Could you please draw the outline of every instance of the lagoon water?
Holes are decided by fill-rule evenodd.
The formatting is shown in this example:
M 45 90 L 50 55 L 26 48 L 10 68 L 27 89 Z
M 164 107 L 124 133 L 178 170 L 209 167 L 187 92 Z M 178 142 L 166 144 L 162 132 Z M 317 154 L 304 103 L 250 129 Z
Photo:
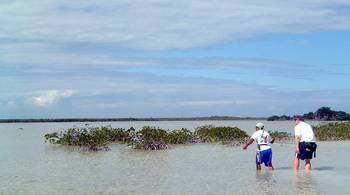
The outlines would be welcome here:
M 273 148 L 273 159 L 275 171 L 271 172 L 265 169 L 260 172 L 256 172 L 254 158 L 256 146 L 252 145 L 245 151 L 237 147 L 231 147 L 219 144 L 201 144 L 172 146 L 169 150 L 153 151 L 134 150 L 125 145 L 116 144 L 111 146 L 111 151 L 93 152 L 85 152 L 75 148 L 52 145 L 44 142 L 43 134 L 75 126 L 84 126 L 84 123 L 18 123 L 16 124 L 0 124 L 0 194 L 167 194 L 285 194 L 350 194 L 350 158 L 349 154 L 350 142 L 319 142 L 317 158 L 312 161 L 313 169 L 311 173 L 307 173 L 303 170 L 294 173 L 292 166 L 294 147 L 293 143 L 274 143 Z M 170 129 L 185 127 L 192 130 L 196 127 L 207 124 L 219 126 L 237 126 L 251 134 L 254 130 L 254 126 L 257 121 L 250 120 L 248 121 L 196 121 L 154 122 L 124 122 L 88 123 L 92 126 L 110 125 L 114 127 L 128 128 L 132 126 L 138 128 L 147 125 Z M 266 122 L 266 129 L 293 132 L 293 123 L 289 121 L 275 122 Z

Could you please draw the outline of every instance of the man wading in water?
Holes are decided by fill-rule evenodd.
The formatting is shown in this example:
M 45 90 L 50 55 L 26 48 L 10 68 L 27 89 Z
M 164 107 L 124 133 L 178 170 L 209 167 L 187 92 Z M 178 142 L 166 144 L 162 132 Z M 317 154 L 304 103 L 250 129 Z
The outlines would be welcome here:
M 243 148 L 244 150 L 248 149 L 246 148 L 255 141 L 257 142 L 258 150 L 257 148 L 256 159 L 256 168 L 257 170 L 261 170 L 261 164 L 264 163 L 266 167 L 267 165 L 270 171 L 274 169 L 272 163 L 272 150 L 270 145 L 274 142 L 274 138 L 271 138 L 270 134 L 268 132 L 264 131 L 264 124 L 260 122 L 256 124 L 256 130 L 251 137 L 247 142 Z
M 294 119 L 296 124 L 295 129 L 295 145 L 296 149 L 294 163 L 294 169 L 298 171 L 300 163 L 300 158 L 301 160 L 305 160 L 305 170 L 310 172 L 311 168 L 311 160 L 316 151 L 316 146 L 317 148 L 315 136 L 312 127 L 307 123 L 305 123 L 302 117 L 295 117 Z

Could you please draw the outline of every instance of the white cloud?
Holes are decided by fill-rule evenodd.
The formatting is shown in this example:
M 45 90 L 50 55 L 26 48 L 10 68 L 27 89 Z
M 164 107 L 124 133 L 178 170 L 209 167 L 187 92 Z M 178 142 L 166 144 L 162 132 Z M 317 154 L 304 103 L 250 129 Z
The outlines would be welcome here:
M 7 104 L 7 106 L 15 106 L 17 104 L 13 101 L 8 101 Z
M 161 58 L 136 58 L 116 57 L 111 54 L 102 54 L 90 52 L 88 53 L 81 52 L 79 53 L 75 53 L 61 49 L 49 44 L 23 43 L 5 43 L 0 45 L 0 52 L 2 55 L 0 61 L 4 64 L 0 66 L 6 66 L 6 64 L 11 64 L 10 67 L 17 66 L 29 73 L 48 73 L 62 69 L 91 68 L 93 67 L 98 68 L 118 68 L 141 67 L 162 67 L 185 68 L 198 68 L 209 67 L 213 68 L 238 67 L 250 68 L 273 67 L 277 67 L 286 65 L 301 66 L 296 64 L 281 60 L 273 59 L 237 58 Z M 49 66 L 54 63 L 54 66 Z
M 317 1 L 309 0 L 288 0 L 284 1 L 276 0 L 263 1 L 259 0 L 248 1 L 244 0 L 223 0 L 219 1 L 203 0 L 180 0 L 175 2 L 171 0 L 151 0 L 147 1 L 137 0 L 132 1 L 126 0 L 113 1 L 105 0 L 96 1 L 88 0 L 47 0 L 39 3 L 35 0 L 13 1 L 2 2 L 0 9 L 0 24 L 1 22 L 0 38 L 60 42 L 78 42 L 107 43 L 116 46 L 146 50 L 158 50 L 200 47 L 230 41 L 235 41 L 272 33 L 299 33 L 329 30 L 350 30 L 350 13 L 349 8 L 350 2 L 346 0 L 321 0 Z
M 37 106 L 40 107 L 45 107 L 51 105 L 61 98 L 65 98 L 70 97 L 72 96 L 74 92 L 71 90 L 47 90 L 49 91 L 45 91 L 42 95 L 38 96 L 32 97 L 32 103 Z

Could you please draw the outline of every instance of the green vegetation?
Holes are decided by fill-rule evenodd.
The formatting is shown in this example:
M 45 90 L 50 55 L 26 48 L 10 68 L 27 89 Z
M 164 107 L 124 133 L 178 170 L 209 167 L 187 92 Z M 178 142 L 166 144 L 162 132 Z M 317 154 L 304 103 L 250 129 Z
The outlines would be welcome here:
M 153 150 L 166 149 L 168 148 L 167 141 L 167 131 L 159 128 L 151 127 L 145 126 L 147 127 L 143 127 L 140 131 L 136 132 L 132 138 L 129 142 L 135 149 L 142 149 Z
M 34 123 L 53 122 L 101 122 L 122 121 L 202 121 L 223 120 L 261 120 L 265 119 L 260 117 L 259 118 L 255 117 L 246 117 L 224 116 L 209 116 L 207 117 L 184 117 L 162 118 L 110 118 L 63 118 L 49 119 L 45 118 L 39 119 L 0 119 L 0 123 Z
M 343 111 L 334 111 L 329 107 L 321 107 L 321 108 L 317 110 L 314 114 L 313 118 L 317 119 L 326 120 L 340 120 L 338 121 L 350 120 L 350 114 L 347 113 Z
M 329 123 L 324 125 L 318 126 L 315 129 L 316 138 L 321 141 L 329 141 L 346 140 L 350 140 L 350 122 L 337 122 L 335 123 Z
M 350 114 L 347 113 L 343 111 L 335 111 L 333 110 L 329 107 L 322 107 L 317 110 L 318 111 L 312 112 L 310 112 L 302 115 L 303 118 L 307 120 L 317 120 L 336 121 L 343 121 L 350 120 Z M 293 119 L 293 117 L 284 115 L 280 116 L 275 115 L 267 118 L 268 121 L 285 120 L 289 120 Z
M 92 151 L 97 151 L 103 149 L 108 149 L 108 143 L 115 142 L 124 143 L 129 145 L 136 149 L 156 150 L 169 148 L 169 144 L 186 144 L 191 143 L 218 142 L 227 143 L 240 141 L 241 144 L 248 136 L 244 131 L 236 127 L 222 127 L 206 126 L 198 127 L 194 133 L 187 129 L 174 130 L 170 132 L 160 128 L 144 126 L 141 130 L 137 131 L 132 127 L 127 130 L 119 128 L 105 127 L 87 127 L 89 126 L 81 128 L 71 128 L 65 131 L 50 133 L 44 136 L 46 140 L 53 144 L 85 147 Z
M 272 116 L 271 116 L 266 119 L 269 121 L 284 120 L 291 120 L 292 118 L 292 117 L 284 115 L 280 116 L 276 115 Z
M 241 140 L 247 138 L 248 136 L 246 132 L 236 127 L 216 127 L 212 126 L 207 126 L 197 127 L 195 133 L 194 131 L 195 137 L 200 142 L 217 142 L 222 141 L 220 142 L 226 143 L 240 139 Z
M 183 128 L 180 130 L 175 130 L 168 133 L 167 138 L 168 143 L 173 144 L 184 144 L 193 143 L 194 141 L 194 137 L 193 133 L 190 130 Z
M 95 151 L 102 149 L 107 149 L 107 145 L 109 142 L 120 141 L 124 142 L 129 140 L 128 132 L 123 129 L 119 128 L 103 127 L 86 127 L 84 128 L 70 128 L 66 131 L 62 131 L 59 133 L 56 132 L 47 134 L 44 136 L 46 140 L 53 144 L 58 144 L 72 146 L 82 146 L 86 147 L 90 150 Z
M 169 144 L 183 144 L 220 142 L 224 144 L 230 144 L 233 146 L 239 146 L 245 143 L 248 137 L 246 132 L 236 127 L 217 127 L 208 125 L 199 127 L 193 132 L 185 128 L 169 131 L 159 128 L 146 126 L 138 131 L 132 127 L 126 130 L 121 128 L 113 128 L 109 126 L 97 127 L 91 127 L 87 126 L 80 128 L 70 128 L 64 131 L 51 133 L 45 135 L 45 140 L 51 143 L 68 146 L 79 146 L 87 149 L 91 151 L 108 150 L 108 143 L 118 143 L 127 144 L 135 149 L 156 150 L 165 149 L 169 148 Z M 316 136 L 319 141 L 346 140 L 350 140 L 350 122 L 336 122 L 315 127 L 315 132 Z M 276 139 L 276 141 L 285 141 L 291 139 L 292 135 L 290 133 L 278 131 L 269 131 L 270 135 Z
M 284 141 L 288 140 L 292 138 L 292 135 L 290 133 L 278 131 L 269 131 L 269 133 L 271 136 L 271 137 L 275 138 L 276 141 Z

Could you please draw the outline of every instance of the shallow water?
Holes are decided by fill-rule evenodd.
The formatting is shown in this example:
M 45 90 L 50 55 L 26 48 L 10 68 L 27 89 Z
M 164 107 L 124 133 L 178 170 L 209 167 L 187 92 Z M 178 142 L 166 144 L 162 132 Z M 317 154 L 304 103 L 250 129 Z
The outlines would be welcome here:
M 44 143 L 43 134 L 73 126 L 82 126 L 84 123 L 29 123 L 27 124 L 0 124 L 0 194 L 350 194 L 350 188 L 347 184 L 350 180 L 350 173 L 349 154 L 350 142 L 318 142 L 318 149 L 317 158 L 312 161 L 313 169 L 309 174 L 302 170 L 296 173 L 292 169 L 294 147 L 292 143 L 277 143 L 273 145 L 273 160 L 276 171 L 271 172 L 265 169 L 260 172 L 255 171 L 254 157 L 256 146 L 250 146 L 247 151 L 218 144 L 205 144 L 172 146 L 169 150 L 153 151 L 134 150 L 124 145 L 115 144 L 111 146 L 111 150 L 103 152 L 84 152 L 76 148 L 59 147 Z M 157 126 L 168 129 L 186 127 L 192 130 L 196 127 L 205 124 L 238 126 L 251 134 L 254 130 L 254 126 L 257 121 L 178 121 L 174 122 L 131 122 L 89 123 L 93 126 L 108 125 L 127 128 L 131 126 L 139 128 L 145 125 Z M 265 122 L 268 129 L 293 132 L 293 123 L 288 121 L 282 122 Z

